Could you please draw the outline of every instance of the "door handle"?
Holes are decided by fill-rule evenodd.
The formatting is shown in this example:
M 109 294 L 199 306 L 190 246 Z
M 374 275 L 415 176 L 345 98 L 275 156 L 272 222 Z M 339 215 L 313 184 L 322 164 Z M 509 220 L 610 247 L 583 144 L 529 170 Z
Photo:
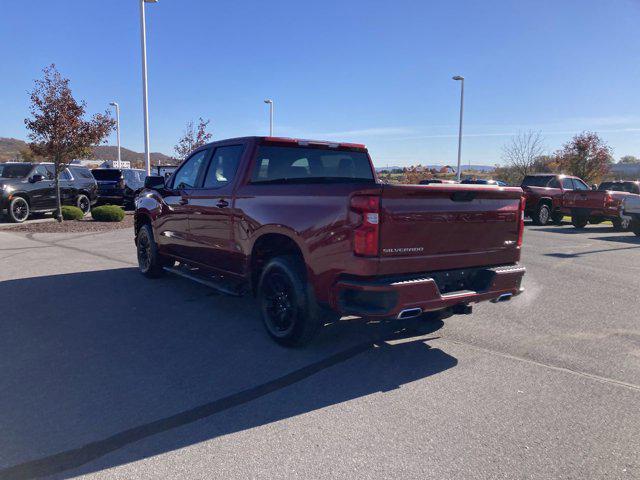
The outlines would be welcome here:
M 182 205 L 187 205 L 189 202 L 188 198 L 183 197 L 179 200 L 179 204 Z
M 229 206 L 229 202 L 223 199 L 220 199 L 216 204 L 218 208 L 224 208 L 228 206 Z

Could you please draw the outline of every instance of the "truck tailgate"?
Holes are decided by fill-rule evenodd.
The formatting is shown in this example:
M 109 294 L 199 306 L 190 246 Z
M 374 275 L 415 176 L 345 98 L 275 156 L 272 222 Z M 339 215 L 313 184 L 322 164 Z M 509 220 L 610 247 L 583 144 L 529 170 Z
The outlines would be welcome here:
M 381 205 L 379 274 L 388 274 L 431 271 L 506 264 L 517 262 L 520 257 L 520 249 L 517 244 L 520 221 L 520 202 L 523 191 L 519 188 L 470 185 L 384 185 Z

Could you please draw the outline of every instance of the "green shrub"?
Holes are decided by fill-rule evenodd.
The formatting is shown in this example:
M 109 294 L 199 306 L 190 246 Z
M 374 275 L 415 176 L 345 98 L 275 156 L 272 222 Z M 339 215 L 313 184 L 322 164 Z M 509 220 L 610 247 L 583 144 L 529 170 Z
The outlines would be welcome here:
M 120 207 L 115 205 L 104 205 L 93 208 L 91 211 L 92 218 L 96 221 L 105 222 L 119 222 L 123 220 L 125 216 L 124 210 Z
M 80 208 L 73 206 L 66 205 L 61 207 L 62 216 L 64 220 L 79 220 L 83 218 L 84 214 Z

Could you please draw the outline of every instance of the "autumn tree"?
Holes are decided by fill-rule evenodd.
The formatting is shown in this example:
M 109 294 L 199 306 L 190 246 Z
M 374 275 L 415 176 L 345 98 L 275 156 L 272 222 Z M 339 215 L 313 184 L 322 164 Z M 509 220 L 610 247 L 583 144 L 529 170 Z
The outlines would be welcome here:
M 188 122 L 182 136 L 174 148 L 177 157 L 181 160 L 185 158 L 191 152 L 195 149 L 209 142 L 213 135 L 207 131 L 207 127 L 210 123 L 210 119 L 205 120 L 200 117 L 196 126 L 192 120 Z
M 25 125 L 29 131 L 30 149 L 34 155 L 50 159 L 55 164 L 55 185 L 57 205 L 56 216 L 58 221 L 62 222 L 59 178 L 61 173 L 74 159 L 88 157 L 91 153 L 91 147 L 101 143 L 115 126 L 115 122 L 107 113 L 93 115 L 90 119 L 85 119 L 86 104 L 75 100 L 69 86 L 69 79 L 62 77 L 53 64 L 43 69 L 44 77 L 35 81 L 35 85 L 30 94 L 30 118 L 25 119 Z
M 539 132 L 527 131 L 529 132 L 521 132 L 514 136 L 508 144 L 503 147 L 502 159 L 510 168 L 522 178 L 531 173 L 533 173 L 535 164 L 537 158 L 543 155 L 545 149 L 543 138 Z
M 590 132 L 583 132 L 564 145 L 562 149 L 556 152 L 555 157 L 565 173 L 579 177 L 588 183 L 594 183 L 607 173 L 612 162 L 611 149 L 596 133 Z

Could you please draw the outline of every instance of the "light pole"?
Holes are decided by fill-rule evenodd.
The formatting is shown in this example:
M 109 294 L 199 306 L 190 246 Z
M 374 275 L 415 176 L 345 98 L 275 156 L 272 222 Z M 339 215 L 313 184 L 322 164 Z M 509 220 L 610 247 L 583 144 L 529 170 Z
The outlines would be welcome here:
M 269 104 L 270 117 L 269 128 L 269 135 L 273 137 L 273 115 L 274 105 L 273 100 L 269 99 L 265 99 L 263 103 Z
M 121 165 L 121 153 L 120 130 L 120 113 L 119 104 L 116 102 L 111 102 L 110 105 L 115 107 L 116 115 L 116 120 L 117 142 L 117 157 L 119 168 Z
M 461 83 L 460 112 L 459 125 L 458 146 L 457 169 L 457 177 L 458 183 L 461 179 L 461 148 L 462 136 L 463 116 L 464 94 L 464 77 L 458 75 L 451 78 L 454 80 L 462 82 Z
M 145 162 L 147 175 L 151 175 L 150 157 L 149 134 L 148 103 L 147 69 L 146 38 L 145 3 L 157 3 L 158 0 L 140 0 L 140 11 L 141 33 L 142 65 L 143 98 L 144 133 L 145 155 Z

